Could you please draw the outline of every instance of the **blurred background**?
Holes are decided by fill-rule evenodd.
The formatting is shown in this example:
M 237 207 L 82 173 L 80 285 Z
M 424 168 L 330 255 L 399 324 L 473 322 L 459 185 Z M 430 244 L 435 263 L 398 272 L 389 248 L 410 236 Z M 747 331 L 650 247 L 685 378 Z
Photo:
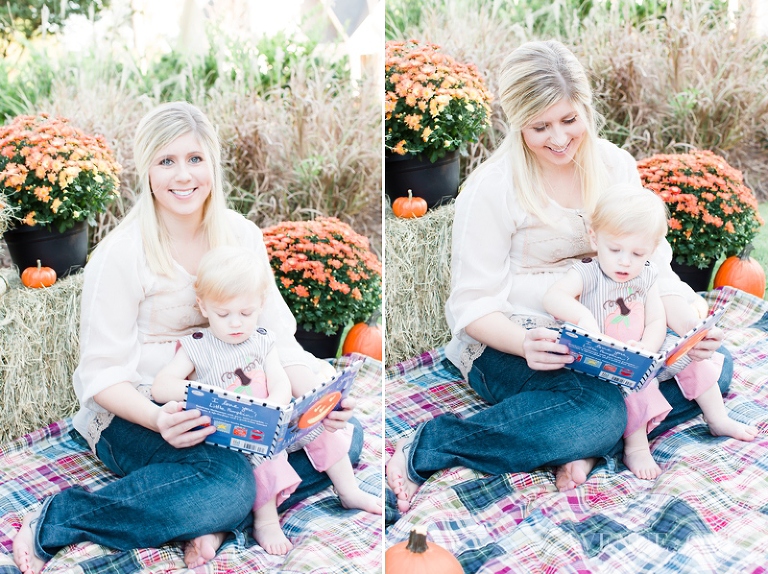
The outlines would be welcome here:
M 19 114 L 47 112 L 68 117 L 78 129 L 104 135 L 123 166 L 121 196 L 91 229 L 92 243 L 103 237 L 133 204 L 137 190 L 131 150 L 134 130 L 142 114 L 163 101 L 186 100 L 202 108 L 218 128 L 223 147 L 229 204 L 261 225 L 325 215 L 338 217 L 369 238 L 377 254 L 381 247 L 381 106 L 384 11 L 383 0 L 284 0 L 278 3 L 258 0 L 33 0 L 3 2 L 0 11 L 0 119 L 4 122 Z

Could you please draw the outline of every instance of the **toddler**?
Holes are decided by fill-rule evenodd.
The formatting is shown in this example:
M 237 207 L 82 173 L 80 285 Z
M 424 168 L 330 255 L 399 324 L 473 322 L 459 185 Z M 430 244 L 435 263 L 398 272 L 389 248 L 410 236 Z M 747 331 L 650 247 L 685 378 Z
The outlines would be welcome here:
M 209 251 L 200 262 L 195 288 L 200 313 L 209 320 L 209 327 L 182 338 L 174 359 L 157 374 L 152 387 L 153 399 L 161 403 L 184 400 L 187 380 L 193 373 L 196 381 L 265 399 L 277 404 L 289 404 L 292 395 L 290 382 L 274 346 L 275 336 L 257 324 L 267 292 L 273 279 L 270 269 L 249 250 L 239 247 L 221 247 Z M 248 454 L 253 465 L 257 488 L 254 510 L 253 534 L 257 542 L 270 554 L 284 555 L 293 547 L 280 528 L 277 508 L 296 488 L 301 480 L 287 461 L 287 455 L 284 451 L 270 459 Z M 382 513 L 380 499 L 361 490 L 358 485 L 347 453 L 351 442 L 351 432 L 324 430 L 304 448 L 314 467 L 328 474 L 344 507 L 359 509 L 378 514 Z M 199 554 L 207 559 L 212 558 L 224 538 L 223 532 L 196 539 Z
M 648 260 L 666 234 L 667 216 L 664 202 L 652 192 L 639 186 L 621 185 L 610 189 L 598 200 L 589 231 L 590 242 L 598 256 L 578 262 L 546 292 L 544 299 L 544 308 L 557 319 L 570 322 L 592 332 L 599 332 L 618 340 L 653 352 L 672 347 L 678 338 L 667 334 L 665 311 L 656 281 L 657 273 L 655 265 Z M 674 376 L 685 398 L 698 402 L 713 436 L 728 436 L 746 441 L 754 440 L 757 429 L 729 418 L 717 383 L 723 363 L 723 355 L 716 353 L 711 359 L 697 362 L 685 357 L 673 365 L 678 373 L 663 372 L 658 376 L 663 379 Z M 651 456 L 647 435 L 672 409 L 658 388 L 658 380 L 654 379 L 641 390 L 634 392 L 622 387 L 627 407 L 628 424 L 625 433 L 624 463 L 639 478 L 653 480 L 662 472 Z

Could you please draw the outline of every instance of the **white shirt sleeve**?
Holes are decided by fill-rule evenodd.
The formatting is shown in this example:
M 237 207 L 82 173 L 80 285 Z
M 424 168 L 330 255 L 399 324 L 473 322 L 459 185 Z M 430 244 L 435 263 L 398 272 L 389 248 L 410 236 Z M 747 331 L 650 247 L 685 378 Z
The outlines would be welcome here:
M 84 270 L 80 325 L 80 362 L 74 374 L 74 387 L 81 404 L 86 408 L 96 412 L 106 412 L 93 400 L 94 396 L 109 387 L 122 382 L 129 382 L 136 386 L 142 381 L 138 369 L 141 353 L 137 322 L 140 303 L 143 299 L 145 291 L 142 280 L 146 272 L 141 263 L 142 251 L 135 238 L 126 233 L 115 236 L 95 250 Z
M 464 332 L 465 327 L 478 319 L 494 312 L 511 313 L 512 307 L 508 300 L 514 273 L 510 259 L 512 236 L 516 232 L 517 224 L 511 214 L 508 203 L 512 193 L 510 182 L 504 176 L 502 170 L 491 167 L 464 189 L 457 197 L 452 239 L 451 293 L 446 306 L 446 316 L 453 335 L 471 340 Z

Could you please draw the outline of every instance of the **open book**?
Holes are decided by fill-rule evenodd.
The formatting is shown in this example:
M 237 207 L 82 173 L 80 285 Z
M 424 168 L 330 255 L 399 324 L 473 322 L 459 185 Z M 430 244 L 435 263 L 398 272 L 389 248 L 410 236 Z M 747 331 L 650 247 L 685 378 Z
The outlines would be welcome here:
M 356 361 L 328 381 L 323 383 L 302 396 L 291 400 L 288 405 L 278 405 L 262 399 L 195 382 L 187 382 L 186 409 L 199 409 L 203 415 L 209 416 L 217 431 L 207 438 L 206 442 L 239 451 L 269 457 L 285 449 L 317 428 L 323 420 L 348 394 L 362 361 Z
M 709 329 L 715 325 L 725 311 L 725 307 L 719 307 L 687 333 L 671 348 L 664 352 L 652 353 L 626 344 L 601 334 L 588 332 L 573 324 L 565 323 L 561 329 L 558 342 L 569 347 L 570 354 L 576 359 L 567 368 L 584 373 L 633 390 L 639 390 L 663 369 L 671 367 L 699 342 L 705 337 Z

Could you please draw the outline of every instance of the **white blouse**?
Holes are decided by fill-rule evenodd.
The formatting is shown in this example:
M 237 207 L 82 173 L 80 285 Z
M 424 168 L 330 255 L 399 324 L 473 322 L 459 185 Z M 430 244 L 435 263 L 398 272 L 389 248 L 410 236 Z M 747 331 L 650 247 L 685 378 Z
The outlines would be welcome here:
M 528 328 L 536 326 L 555 326 L 554 320 L 542 307 L 542 298 L 547 289 L 565 273 L 575 261 L 594 255 L 589 242 L 585 214 L 582 210 L 565 208 L 551 200 L 547 208 L 549 218 L 557 224 L 554 228 L 523 210 L 512 186 L 511 162 L 503 159 L 483 167 L 481 172 L 471 178 L 456 200 L 452 240 L 451 293 L 446 305 L 446 317 L 453 336 L 446 349 L 446 356 L 466 375 L 474 361 L 486 347 L 465 333 L 466 326 L 491 313 L 500 312 L 515 322 Z M 600 140 L 598 149 L 606 163 L 610 183 L 641 183 L 635 161 L 630 154 L 605 140 Z M 658 284 L 661 295 L 679 295 L 687 301 L 693 301 L 697 295 L 669 268 L 673 253 L 668 243 L 664 240 L 651 258 L 659 270 Z
M 81 406 L 73 421 L 74 426 L 94 448 L 102 431 L 111 421 L 113 415 L 97 404 L 93 397 L 108 387 L 123 382 L 130 382 L 146 396 L 157 372 L 173 358 L 177 340 L 208 324 L 195 305 L 194 282 L 196 278 L 177 263 L 174 277 L 159 276 L 150 270 L 146 261 L 138 221 L 124 229 L 114 232 L 94 252 L 84 270 L 80 327 L 80 362 L 74 374 L 74 387 Z M 279 355 L 284 366 L 303 364 L 317 373 L 323 362 L 303 350 L 294 337 L 296 322 L 273 281 L 259 323 L 276 335 Z M 255 224 L 232 210 L 226 213 L 238 244 L 250 247 L 259 258 L 268 258 L 261 231 Z

